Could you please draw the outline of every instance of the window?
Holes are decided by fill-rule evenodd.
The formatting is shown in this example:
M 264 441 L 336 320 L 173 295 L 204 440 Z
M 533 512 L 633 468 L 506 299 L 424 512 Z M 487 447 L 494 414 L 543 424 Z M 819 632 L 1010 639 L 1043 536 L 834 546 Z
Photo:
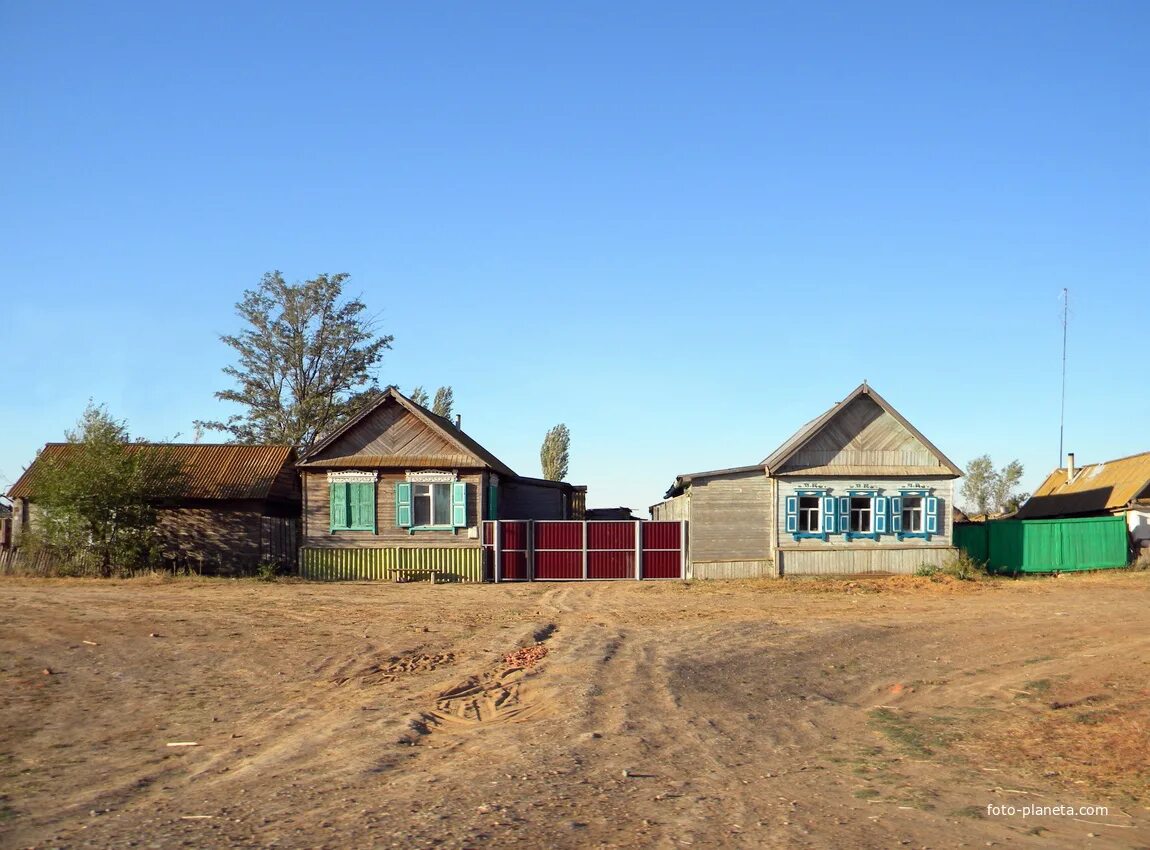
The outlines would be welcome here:
M 376 486 L 374 480 L 367 481 L 347 480 L 329 480 L 330 498 L 330 531 L 345 530 L 376 531 Z
M 397 527 L 407 528 L 411 534 L 417 531 L 452 531 L 466 526 L 468 521 L 468 486 L 465 482 L 456 480 L 453 473 L 427 472 L 408 473 L 413 480 L 395 483 L 395 514 Z
M 853 496 L 850 498 L 849 531 L 857 533 L 872 533 L 872 499 L 868 497 Z
M 413 483 L 412 491 L 413 525 L 417 527 L 452 527 L 452 485 L 448 483 Z
M 820 520 L 820 498 L 816 496 L 803 496 L 799 498 L 798 513 L 798 532 L 803 533 L 817 533 L 821 531 Z
M 923 533 L 924 529 L 923 496 L 909 495 L 902 498 L 902 524 L 901 529 L 904 533 L 919 534 Z

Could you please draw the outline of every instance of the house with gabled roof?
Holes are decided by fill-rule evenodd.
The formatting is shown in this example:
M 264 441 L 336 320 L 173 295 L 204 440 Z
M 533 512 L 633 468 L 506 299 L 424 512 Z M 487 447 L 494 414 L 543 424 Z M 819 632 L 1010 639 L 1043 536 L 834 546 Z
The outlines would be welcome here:
M 446 580 L 482 580 L 482 548 L 478 531 L 481 521 L 503 519 L 583 519 L 586 488 L 572 484 L 520 476 L 461 428 L 461 423 L 434 414 L 392 387 L 312 447 L 296 466 L 302 476 L 303 498 L 300 563 L 302 575 L 318 578 L 403 578 L 429 573 Z
M 128 443 L 123 450 L 135 453 L 160 453 L 180 464 L 181 479 L 174 489 L 154 497 L 162 556 L 169 567 L 213 574 L 240 574 L 253 572 L 263 563 L 294 567 L 300 501 L 299 480 L 294 468 L 296 453 L 290 445 Z M 23 536 L 36 528 L 38 513 L 36 501 L 38 471 L 43 465 L 65 461 L 78 448 L 76 443 L 48 443 L 7 493 L 13 504 L 11 544 L 19 547 Z
M 962 471 L 866 382 L 805 426 L 759 463 L 677 476 L 661 502 L 651 507 L 652 518 L 689 521 L 689 573 L 694 578 L 709 578 L 881 572 L 911 573 L 925 564 L 938 566 L 956 554 L 952 544 L 954 483 Z

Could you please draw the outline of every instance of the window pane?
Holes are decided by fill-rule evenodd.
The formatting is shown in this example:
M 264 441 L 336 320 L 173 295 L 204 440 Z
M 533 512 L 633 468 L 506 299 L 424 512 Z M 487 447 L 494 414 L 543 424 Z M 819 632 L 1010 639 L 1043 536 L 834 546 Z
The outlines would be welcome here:
M 432 524 L 431 519 L 432 515 L 431 506 L 431 484 L 412 484 L 413 520 L 413 526 L 426 526 Z
M 820 528 L 819 519 L 820 519 L 819 508 L 820 501 L 818 497 L 805 497 L 800 497 L 799 503 L 798 526 L 800 532 L 818 532 Z
M 431 524 L 439 526 L 451 526 L 451 483 L 437 483 L 432 485 L 433 520 Z
M 903 528 L 904 532 L 913 533 L 921 533 L 923 528 L 923 520 L 922 497 L 916 496 L 906 496 L 903 502 Z
M 871 497 L 852 497 L 850 503 L 850 512 L 851 530 L 856 532 L 867 533 L 871 531 Z

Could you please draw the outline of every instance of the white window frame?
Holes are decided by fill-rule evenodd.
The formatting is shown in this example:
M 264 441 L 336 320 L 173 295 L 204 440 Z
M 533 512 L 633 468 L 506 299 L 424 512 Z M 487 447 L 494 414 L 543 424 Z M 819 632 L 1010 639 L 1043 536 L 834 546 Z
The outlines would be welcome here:
M 452 481 L 412 481 L 411 485 L 412 515 L 412 529 L 452 529 Z M 442 513 L 446 518 L 446 522 L 436 522 L 436 507 L 442 508 Z M 426 522 L 420 522 L 421 505 L 426 505 Z
M 926 534 L 926 496 L 918 493 L 901 495 L 901 518 L 902 522 L 901 533 L 906 535 L 920 536 Z M 918 527 L 914 529 L 908 521 L 908 516 L 912 518 L 917 510 Z M 911 499 L 918 502 L 917 509 L 909 507 Z
M 818 495 L 798 495 L 798 533 L 814 535 L 823 533 L 822 511 L 823 497 Z M 802 528 L 804 515 L 810 516 L 811 511 L 809 507 L 804 510 L 803 501 L 808 499 L 814 501 L 814 527 L 810 527 L 806 529 Z

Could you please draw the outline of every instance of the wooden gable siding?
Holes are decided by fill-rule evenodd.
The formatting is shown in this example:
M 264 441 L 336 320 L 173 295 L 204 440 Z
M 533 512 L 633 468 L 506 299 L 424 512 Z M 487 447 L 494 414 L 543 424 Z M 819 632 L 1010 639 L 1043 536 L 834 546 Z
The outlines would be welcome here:
M 777 511 L 774 527 L 779 549 L 821 549 L 829 551 L 845 551 L 869 548 L 917 548 L 950 547 L 953 533 L 953 503 L 954 481 L 950 478 L 920 479 L 894 478 L 868 478 L 861 481 L 853 478 L 833 479 L 821 478 L 813 481 L 797 479 L 777 479 L 778 492 Z M 940 533 L 932 535 L 929 541 L 920 537 L 910 537 L 900 541 L 894 533 L 883 534 L 876 540 L 863 538 L 848 540 L 841 534 L 831 534 L 826 541 L 818 538 L 801 538 L 797 541 L 786 530 L 786 497 L 793 495 L 800 489 L 806 489 L 813 483 L 826 488 L 835 497 L 846 496 L 849 490 L 863 485 L 880 490 L 883 496 L 899 495 L 899 489 L 915 489 L 916 485 L 925 485 L 939 501 Z
M 330 488 L 326 471 L 304 470 L 304 526 L 301 545 L 307 548 L 349 548 L 412 547 L 466 548 L 479 546 L 479 540 L 468 536 L 467 528 L 461 528 L 454 531 L 429 531 L 410 533 L 408 529 L 397 527 L 395 509 L 395 485 L 406 480 L 405 471 L 381 471 L 376 486 L 376 518 L 377 532 L 350 530 L 330 531 Z M 476 527 L 482 514 L 486 473 L 475 471 L 458 475 L 468 486 L 467 511 L 467 527 Z
M 933 452 L 876 402 L 864 395 L 856 398 L 835 416 L 774 474 L 816 473 L 833 474 L 841 468 L 849 467 L 851 475 L 864 468 L 880 468 L 891 471 L 905 469 L 912 474 L 924 474 L 926 470 L 946 470 Z
M 709 561 L 769 560 L 771 549 L 772 482 L 760 470 L 694 481 L 689 492 L 690 553 L 692 564 Z
M 358 455 L 424 456 L 437 455 L 459 455 L 461 450 L 459 446 L 451 442 L 397 403 L 384 404 L 373 411 L 330 445 L 315 456 L 307 459 L 310 464 L 326 459 L 352 457 Z M 475 459 L 475 466 L 482 466 L 479 460 Z

